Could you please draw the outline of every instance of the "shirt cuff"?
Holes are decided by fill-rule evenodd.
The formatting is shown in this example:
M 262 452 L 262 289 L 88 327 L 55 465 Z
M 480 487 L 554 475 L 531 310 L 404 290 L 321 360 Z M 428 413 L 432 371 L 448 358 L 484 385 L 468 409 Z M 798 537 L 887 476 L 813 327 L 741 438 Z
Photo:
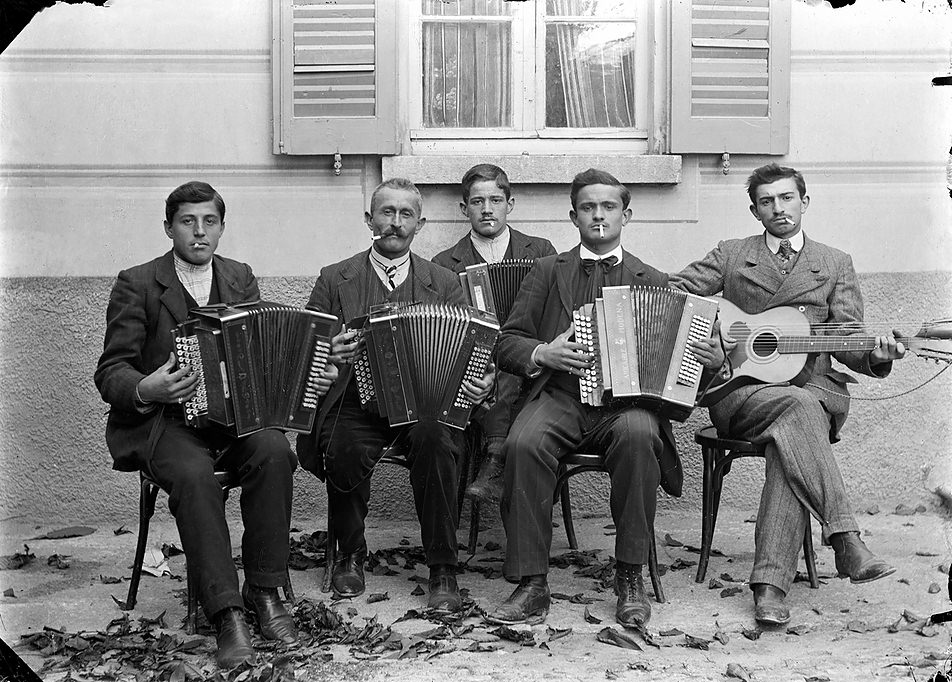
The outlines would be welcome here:
M 542 374 L 543 368 L 537 360 L 537 355 L 543 344 L 540 343 L 534 348 L 530 357 L 530 367 L 527 372 L 527 378 L 534 378 Z
M 135 406 L 137 411 L 143 414 L 150 412 L 155 409 L 156 403 L 144 401 L 139 394 L 138 383 L 135 388 Z

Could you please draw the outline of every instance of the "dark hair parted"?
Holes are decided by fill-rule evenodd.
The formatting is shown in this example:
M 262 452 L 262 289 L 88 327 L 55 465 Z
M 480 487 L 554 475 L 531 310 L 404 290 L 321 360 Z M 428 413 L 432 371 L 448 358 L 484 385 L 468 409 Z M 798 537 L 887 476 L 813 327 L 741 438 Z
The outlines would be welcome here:
M 417 212 L 418 216 L 422 215 L 422 210 L 423 200 L 421 192 L 413 182 L 408 179 L 399 177 L 395 177 L 381 182 L 373 191 L 370 203 L 370 213 L 373 213 L 378 194 L 384 189 L 393 189 L 407 191 L 416 195 Z
M 167 222 L 172 223 L 180 205 L 187 203 L 203 203 L 209 201 L 213 201 L 218 212 L 220 220 L 224 223 L 225 215 L 225 204 L 220 194 L 210 184 L 199 181 L 191 181 L 181 185 L 172 191 L 167 198 L 165 212 Z
M 619 191 L 623 206 L 623 209 L 627 209 L 630 202 L 631 194 L 628 188 L 608 172 L 598 169 L 590 168 L 577 174 L 574 178 L 571 186 L 570 195 L 572 208 L 575 210 L 577 197 L 582 188 L 591 185 L 601 184 L 616 187 Z
M 495 182 L 496 186 L 504 192 L 507 200 L 511 198 L 511 190 L 509 178 L 505 171 L 496 165 L 485 163 L 471 167 L 465 174 L 461 182 L 462 194 L 463 203 L 468 202 L 472 186 L 477 182 L 486 180 Z
M 793 178 L 796 184 L 801 200 L 806 194 L 806 185 L 803 177 L 800 172 L 790 167 L 781 166 L 775 163 L 773 163 L 757 168 L 749 175 L 746 185 L 751 204 L 756 204 L 756 191 L 759 186 L 770 184 L 777 181 L 788 178 Z

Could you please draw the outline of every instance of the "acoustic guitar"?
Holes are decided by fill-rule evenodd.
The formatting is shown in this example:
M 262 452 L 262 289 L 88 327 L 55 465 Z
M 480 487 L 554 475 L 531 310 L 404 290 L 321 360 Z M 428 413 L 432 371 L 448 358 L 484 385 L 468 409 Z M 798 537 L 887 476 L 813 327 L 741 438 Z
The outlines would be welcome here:
M 777 307 L 758 314 L 748 314 L 728 301 L 720 298 L 718 315 L 722 332 L 736 340 L 738 345 L 728 355 L 731 371 L 729 378 L 717 377 L 699 401 L 702 406 L 711 404 L 739 386 L 752 383 L 779 383 L 792 381 L 801 373 L 810 354 L 844 351 L 867 351 L 876 348 L 876 336 L 822 334 L 824 327 L 833 325 L 812 325 L 803 313 L 792 307 Z M 924 323 L 915 337 L 902 337 L 901 341 L 907 349 L 921 356 L 940 361 L 952 362 L 952 353 L 936 349 L 922 348 L 921 344 L 931 340 L 952 339 L 952 319 Z M 834 327 L 842 331 L 842 324 Z

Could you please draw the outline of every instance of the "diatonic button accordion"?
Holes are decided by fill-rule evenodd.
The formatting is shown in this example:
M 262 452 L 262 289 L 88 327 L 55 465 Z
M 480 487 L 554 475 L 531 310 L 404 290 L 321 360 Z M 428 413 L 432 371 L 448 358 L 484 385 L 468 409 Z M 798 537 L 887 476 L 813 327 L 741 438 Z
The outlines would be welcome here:
M 474 405 L 462 392 L 463 381 L 481 379 L 485 373 L 498 336 L 499 326 L 494 315 L 470 307 L 431 303 L 381 305 L 372 309 L 365 322 L 356 320 L 351 323 L 362 324 L 357 335 L 364 340 L 354 359 L 354 373 L 362 407 L 386 418 L 392 427 L 430 419 L 461 430 L 467 425 Z
M 249 304 L 209 306 L 193 309 L 188 320 L 176 326 L 172 331 L 175 355 L 179 366 L 188 366 L 201 377 L 195 394 L 183 404 L 185 420 L 190 425 L 198 428 L 213 426 L 240 437 L 269 427 L 304 433 L 310 432 L 316 416 L 319 397 L 317 383 L 325 368 L 331 348 L 330 333 L 337 320 L 333 315 L 262 301 Z
M 710 337 L 718 308 L 717 301 L 668 288 L 637 286 L 612 286 L 603 288 L 601 297 L 574 312 L 575 341 L 586 346 L 595 359 L 579 382 L 581 400 L 590 405 L 604 405 L 611 399 L 629 399 L 634 404 L 656 410 L 664 416 L 680 421 L 686 420 L 694 407 L 703 368 L 688 346 L 688 342 Z
M 470 305 L 481 310 L 494 313 L 501 326 L 507 320 L 522 283 L 534 263 L 533 259 L 507 259 L 491 264 L 484 263 L 468 266 L 459 276 L 464 290 L 467 294 Z

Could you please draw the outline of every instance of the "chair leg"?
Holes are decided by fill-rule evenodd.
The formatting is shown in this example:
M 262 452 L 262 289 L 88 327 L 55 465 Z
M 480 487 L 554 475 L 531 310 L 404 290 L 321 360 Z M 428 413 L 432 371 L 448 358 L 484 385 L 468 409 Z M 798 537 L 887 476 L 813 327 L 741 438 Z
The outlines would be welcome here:
M 187 603 L 186 626 L 186 634 L 191 635 L 197 633 L 197 618 L 198 606 L 197 587 L 190 564 L 186 560 Z
M 649 572 L 653 589 L 655 594 L 655 598 L 658 603 L 665 603 L 666 599 L 663 590 L 658 569 L 657 554 L 656 544 L 654 530 L 652 529 L 649 547 Z
M 808 577 L 811 588 L 818 589 L 819 585 L 812 539 L 812 525 L 809 517 L 808 517 L 804 535 L 804 540 L 803 544 L 804 556 Z
M 140 485 L 140 495 L 139 524 L 137 544 L 133 567 L 132 575 L 130 579 L 129 590 L 124 610 L 131 610 L 136 606 L 138 588 L 140 583 L 145 552 L 148 539 L 150 521 L 154 511 L 158 491 L 158 487 L 148 481 L 143 480 Z
M 714 481 L 714 464 L 716 456 L 716 450 L 708 446 L 702 446 L 703 471 L 702 494 L 702 524 L 701 551 L 695 581 L 699 583 L 704 581 L 709 561 L 713 537 L 714 523 L 716 516 L 713 491 Z
M 473 499 L 471 503 L 468 541 L 468 545 L 467 549 L 470 555 L 474 555 L 477 549 L 481 507 L 481 503 Z
M 328 513 L 327 531 L 325 549 L 325 568 L 321 588 L 322 592 L 326 593 L 331 591 L 331 581 L 334 564 L 336 560 L 336 540 L 331 519 L 332 512 L 329 504 L 327 515 Z
M 563 521 L 570 549 L 574 550 L 578 550 L 578 544 L 574 527 L 571 505 L 570 494 L 569 481 L 565 480 L 561 487 L 561 504 Z

